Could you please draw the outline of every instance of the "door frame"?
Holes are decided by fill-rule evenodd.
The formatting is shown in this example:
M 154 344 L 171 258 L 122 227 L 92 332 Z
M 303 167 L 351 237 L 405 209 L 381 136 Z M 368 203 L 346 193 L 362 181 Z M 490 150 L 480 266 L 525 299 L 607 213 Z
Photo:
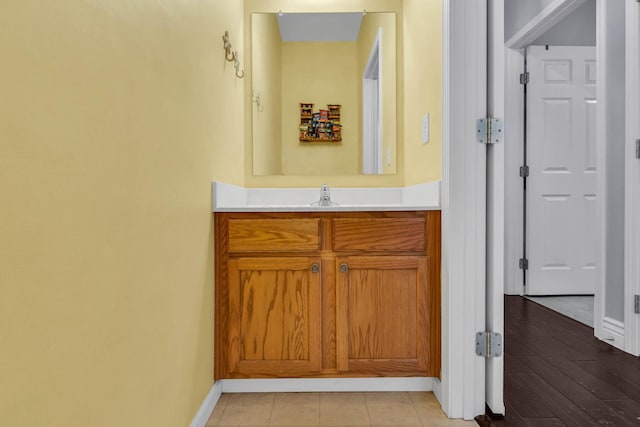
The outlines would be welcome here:
M 505 237 L 505 168 L 495 168 L 496 164 L 505 164 L 505 143 L 487 145 L 487 231 L 486 311 L 486 330 L 504 335 Z M 487 115 L 491 117 L 505 119 L 505 85 L 504 4 L 504 0 L 488 0 L 488 43 Z M 505 414 L 504 397 L 504 357 L 486 358 L 485 367 L 486 377 L 485 396 L 486 404 L 493 414 Z
M 626 138 L 625 150 L 626 156 L 625 163 L 625 198 L 626 202 L 625 213 L 625 234 L 627 238 L 625 242 L 625 350 L 636 356 L 640 355 L 640 316 L 634 313 L 634 295 L 640 294 L 640 267 L 637 262 L 640 257 L 640 160 L 635 157 L 635 140 L 640 138 L 640 124 L 637 119 L 640 115 L 640 3 L 636 0 L 626 0 L 626 34 L 625 39 L 626 85 L 625 92 L 632 95 L 626 97 L 626 128 L 625 132 Z
M 518 173 L 524 156 L 525 102 L 522 86 L 519 81 L 519 75 L 525 71 L 525 53 L 524 49 L 548 30 L 583 4 L 587 0 L 555 0 L 544 9 L 505 43 L 505 118 L 505 163 L 496 167 L 504 167 L 506 205 L 505 210 L 505 293 L 511 295 L 524 295 L 524 279 L 522 271 L 519 267 L 519 260 L 522 254 L 524 221 L 521 213 L 524 209 L 522 197 L 522 179 Z
M 487 1 L 442 0 L 443 24 L 442 147 L 442 321 L 442 363 L 441 382 L 436 381 L 434 389 L 444 411 L 449 417 L 471 419 L 485 412 L 485 358 L 475 355 L 475 334 L 486 329 L 486 196 L 486 146 L 477 142 L 475 126 L 477 118 L 486 117 L 487 83 Z
M 486 187 L 485 146 L 475 141 L 475 120 L 486 115 L 486 59 L 487 1 L 443 0 L 443 60 L 442 221 L 442 366 L 441 381 L 435 381 L 434 388 L 443 409 L 449 417 L 470 419 L 484 412 L 485 396 L 485 361 L 474 353 L 474 333 L 485 328 L 486 294 L 486 249 L 485 245 L 486 217 Z M 524 104 L 517 78 L 524 64 L 520 46 L 507 43 L 504 60 L 505 68 L 505 163 L 495 164 L 496 173 L 506 176 L 518 176 L 518 167 L 510 169 L 506 168 L 520 144 L 523 133 L 522 115 L 517 118 L 513 114 L 523 110 Z M 640 255 L 640 182 L 627 186 L 627 200 L 634 200 L 635 204 L 627 208 L 627 227 L 633 238 L 627 241 L 626 260 L 627 278 L 625 282 L 628 287 L 631 278 L 640 284 L 640 268 L 629 262 L 633 255 L 637 260 Z M 637 21 L 631 22 L 631 14 L 627 12 L 627 82 L 634 76 L 635 93 L 639 93 L 640 61 L 637 41 L 640 34 Z M 631 123 L 640 113 L 640 99 L 627 100 L 627 133 L 640 135 L 638 123 Z M 556 0 L 545 11 L 557 10 L 569 14 L 567 6 L 582 4 L 576 0 Z M 508 249 L 512 243 L 509 238 L 505 242 L 506 256 L 505 279 L 513 278 L 513 265 L 509 265 Z M 509 214 L 513 208 L 505 206 L 505 230 L 508 236 L 513 219 Z M 627 10 L 635 10 L 637 20 L 639 3 L 634 0 L 627 0 Z M 636 338 L 640 329 L 640 321 L 637 315 L 634 322 Z M 628 151 L 635 145 L 627 134 Z M 629 209 L 637 221 L 631 227 Z M 507 187 L 504 200 L 513 200 L 509 195 Z M 500 59 L 494 58 L 494 66 L 500 64 Z M 549 15 L 545 25 L 552 26 Z M 628 301 L 625 312 L 630 311 Z M 629 333 L 626 342 L 631 342 Z M 635 342 L 636 351 L 640 343 Z M 503 4 L 504 0 L 495 0 Z
M 582 4 L 585 0 L 555 0 L 505 43 L 505 162 L 495 166 L 504 168 L 505 188 L 505 293 L 512 295 L 523 295 L 523 276 L 518 264 L 523 242 L 523 218 L 519 213 L 523 208 L 521 192 L 522 186 L 518 172 L 523 158 L 524 112 L 524 95 L 517 76 L 524 71 L 524 48 L 550 28 Z M 640 217 L 640 176 L 633 176 L 630 166 L 634 163 L 635 139 L 640 137 L 640 126 L 635 122 L 640 113 L 640 99 L 627 96 L 626 107 L 626 157 L 625 198 L 626 202 L 625 225 L 625 320 L 624 325 L 608 325 L 607 336 L 615 332 L 615 342 L 626 351 L 636 355 L 640 354 L 640 316 L 633 314 L 633 296 L 640 293 L 640 269 L 635 262 L 640 256 L 640 225 L 631 219 Z M 640 94 L 637 83 L 640 75 L 638 13 L 639 3 L 635 0 L 626 0 L 626 92 Z M 606 124 L 606 104 L 598 101 L 597 112 L 597 153 L 598 181 L 597 218 L 598 224 L 605 224 L 606 187 L 604 183 L 605 162 L 601 153 L 606 150 L 606 135 L 602 130 Z M 607 53 L 604 26 L 605 0 L 596 0 L 597 14 L 597 28 L 596 55 L 598 79 L 597 99 L 602 99 L 606 57 Z M 596 337 L 603 338 L 604 301 L 605 289 L 604 268 L 602 268 L 596 284 L 594 307 L 594 329 Z M 606 231 L 600 226 L 598 257 L 601 267 L 606 254 Z

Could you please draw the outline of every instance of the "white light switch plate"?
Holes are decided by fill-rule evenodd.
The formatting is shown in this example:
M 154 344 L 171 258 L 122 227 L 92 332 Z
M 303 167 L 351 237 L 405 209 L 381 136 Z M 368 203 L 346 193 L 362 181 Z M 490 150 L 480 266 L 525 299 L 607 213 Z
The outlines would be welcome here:
M 427 112 L 422 118 L 422 143 L 424 144 L 428 143 L 429 139 L 429 115 Z

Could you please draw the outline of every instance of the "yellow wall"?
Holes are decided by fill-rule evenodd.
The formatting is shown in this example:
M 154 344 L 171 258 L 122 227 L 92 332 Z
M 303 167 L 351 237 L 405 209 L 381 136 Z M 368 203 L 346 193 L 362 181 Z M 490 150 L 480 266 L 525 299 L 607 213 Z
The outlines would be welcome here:
M 442 45 L 441 0 L 403 0 L 404 12 L 404 84 L 405 88 L 404 105 L 404 142 L 405 158 L 404 169 L 405 185 L 409 185 L 441 179 L 441 152 L 442 134 L 441 129 L 442 115 L 441 102 L 442 90 Z M 430 113 L 430 138 L 426 145 L 422 145 L 421 130 L 421 120 L 425 113 Z
M 382 87 L 383 111 L 382 115 L 383 135 L 383 173 L 397 173 L 397 159 L 396 150 L 397 128 L 403 124 L 397 124 L 397 111 L 396 38 L 396 14 L 384 13 L 368 13 L 363 17 L 358 42 L 358 61 L 359 65 L 358 78 L 361 79 L 367 64 L 375 40 L 380 28 L 382 32 Z M 362 156 L 359 156 L 359 166 L 358 171 L 362 171 Z M 362 99 L 362 86 L 359 82 L 359 98 Z M 359 153 L 362 149 L 362 138 L 359 140 Z M 387 149 L 390 154 L 390 165 L 387 161 Z M 360 128 L 362 128 L 362 115 L 360 114 Z
M 246 126 L 245 153 L 245 186 L 250 187 L 318 187 L 325 182 L 334 187 L 385 187 L 402 186 L 404 182 L 404 159 L 402 143 L 398 144 L 397 151 L 398 174 L 389 175 L 342 175 L 326 174 L 314 176 L 302 175 L 288 175 L 254 176 L 252 172 L 252 156 L 251 125 L 248 119 Z M 397 22 L 402 22 L 402 0 L 353 0 L 349 1 L 339 0 L 311 1 L 305 0 L 245 0 L 245 16 L 246 22 L 250 22 L 251 13 L 274 13 L 279 11 L 290 12 L 360 12 L 364 9 L 370 12 L 395 12 L 397 16 Z M 398 31 L 396 36 L 398 64 L 397 69 L 397 76 L 403 76 L 403 31 Z M 403 123 L 403 85 L 402 78 L 397 78 L 397 116 L 398 124 Z M 247 65 L 251 60 L 251 47 L 248 42 L 245 47 Z M 397 141 L 403 141 L 403 126 L 397 126 Z M 245 117 L 251 117 L 251 105 L 247 102 L 245 109 Z M 440 21 L 442 16 L 431 16 L 426 18 L 425 25 L 432 19 Z M 250 92 L 251 82 L 250 73 L 245 80 L 246 87 Z M 247 40 L 250 39 L 250 27 L 245 29 Z
M 254 14 L 251 18 L 253 56 L 252 71 L 252 95 L 260 97 L 260 107 L 254 102 L 252 108 L 253 138 L 253 170 L 256 175 L 265 175 L 280 174 L 282 170 L 282 117 L 281 113 L 282 95 L 281 80 L 282 62 L 280 33 L 276 15 L 272 14 Z
M 4 426 L 168 426 L 188 426 L 213 382 L 213 247 L 210 184 L 214 178 L 241 185 L 244 179 L 243 138 L 244 81 L 234 78 L 232 64 L 224 62 L 221 36 L 227 28 L 236 47 L 243 47 L 243 2 L 222 0 L 165 2 L 145 0 L 77 1 L 50 2 L 24 0 L 0 2 L 0 51 L 3 57 L 0 78 L 0 195 L 0 424 Z
M 282 128 L 283 144 L 282 149 L 283 173 L 289 175 L 346 175 L 358 173 L 358 142 L 359 138 L 358 115 L 360 101 L 358 97 L 357 62 L 357 46 L 355 42 L 282 42 Z M 299 142 L 300 104 L 304 103 L 314 103 L 314 113 L 321 109 L 327 109 L 328 104 L 341 104 L 342 142 L 338 143 Z

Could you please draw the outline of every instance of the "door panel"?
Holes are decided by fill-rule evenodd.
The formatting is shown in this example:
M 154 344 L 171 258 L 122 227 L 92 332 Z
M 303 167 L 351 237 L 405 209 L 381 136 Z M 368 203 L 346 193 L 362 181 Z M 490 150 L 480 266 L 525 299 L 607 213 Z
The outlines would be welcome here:
M 526 293 L 530 295 L 574 294 L 592 294 L 595 288 L 596 274 L 596 254 L 594 237 L 597 224 L 595 218 L 596 207 L 595 84 L 595 47 L 553 47 L 532 46 L 527 49 L 527 64 L 531 80 L 527 88 L 528 141 L 527 146 L 530 174 L 527 180 L 527 256 L 529 260 Z
M 436 323 L 432 319 L 434 292 L 428 281 L 428 257 L 414 256 L 355 256 L 337 258 L 336 263 L 337 274 L 336 291 L 337 326 L 336 335 L 338 370 L 359 373 L 376 373 L 380 375 L 406 375 L 439 376 L 439 354 L 432 354 L 430 340 L 436 337 Z
M 229 353 L 229 373 L 242 376 L 250 374 L 280 376 L 298 375 L 320 371 L 322 356 L 320 327 L 321 323 L 320 312 L 321 297 L 320 273 L 311 271 L 311 264 L 320 262 L 320 258 L 293 257 L 289 258 L 244 258 L 229 260 Z

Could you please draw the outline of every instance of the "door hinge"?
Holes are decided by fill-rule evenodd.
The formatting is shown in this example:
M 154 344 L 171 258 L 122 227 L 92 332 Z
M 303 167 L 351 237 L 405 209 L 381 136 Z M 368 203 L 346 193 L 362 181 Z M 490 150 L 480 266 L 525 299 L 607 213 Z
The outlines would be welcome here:
M 520 169 L 520 177 L 525 178 L 529 176 L 529 167 L 527 166 L 521 166 Z
M 524 258 L 521 258 L 519 261 L 519 268 L 523 270 L 528 270 L 528 259 Z
M 640 159 L 640 139 L 636 139 L 636 158 Z
M 485 144 L 490 144 L 502 142 L 503 128 L 503 123 L 501 119 L 495 118 L 482 118 L 477 120 L 477 136 L 478 142 Z
M 520 74 L 520 84 L 525 85 L 529 84 L 530 76 L 529 72 L 525 72 Z
M 502 354 L 502 335 L 498 333 L 488 332 L 478 332 L 476 335 L 476 355 L 481 356 L 487 358 L 496 357 L 500 357 Z
M 640 314 L 640 295 L 634 295 L 634 313 L 636 314 Z

